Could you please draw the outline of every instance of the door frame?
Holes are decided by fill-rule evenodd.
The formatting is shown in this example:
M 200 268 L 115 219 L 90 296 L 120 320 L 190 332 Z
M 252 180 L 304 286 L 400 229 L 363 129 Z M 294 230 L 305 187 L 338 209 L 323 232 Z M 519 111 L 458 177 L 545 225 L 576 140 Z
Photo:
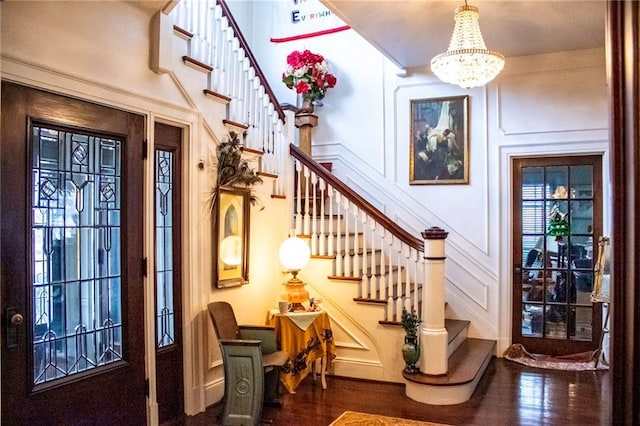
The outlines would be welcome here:
M 609 146 L 609 141 L 606 128 L 592 133 L 589 138 L 571 147 L 563 146 L 561 150 L 549 153 L 549 145 L 545 144 L 538 146 L 526 143 L 514 144 L 500 147 L 496 154 L 499 159 L 499 177 L 505 188 L 498 197 L 500 222 L 499 241 L 497 245 L 499 252 L 499 285 L 496 296 L 501 298 L 498 329 L 498 344 L 497 353 L 503 353 L 511 344 L 513 293 L 513 273 L 516 263 L 513 259 L 513 232 L 512 214 L 514 201 L 512 196 L 513 176 L 513 159 L 525 157 L 530 158 L 551 156 L 590 155 L 602 155 L 602 176 L 603 182 L 607 182 L 611 176 Z M 610 185 L 604 185 L 602 194 L 603 200 L 603 210 L 602 214 L 603 234 L 611 234 L 611 205 L 605 201 L 610 199 L 611 189 Z
M 521 247 L 522 239 L 521 237 L 519 245 L 515 238 L 517 225 L 522 226 L 522 220 L 517 217 L 520 207 L 515 202 L 518 192 L 521 192 L 521 187 L 516 187 L 517 183 L 522 183 L 522 175 L 520 171 L 520 182 L 516 182 L 514 178 L 517 172 L 516 165 L 526 162 L 526 167 L 579 166 L 583 162 L 572 162 L 571 158 L 583 158 L 594 164 L 593 177 L 593 191 L 600 194 L 597 199 L 594 195 L 592 234 L 594 251 L 592 255 L 594 259 L 598 249 L 597 237 L 608 234 L 604 232 L 604 172 L 604 154 L 577 154 L 573 153 L 568 155 L 516 156 L 510 158 L 510 169 L 512 174 L 510 180 L 510 197 L 512 206 L 510 217 L 510 241 L 511 253 L 508 254 L 512 264 L 512 272 L 509 280 L 511 284 L 511 323 L 512 327 L 510 335 L 512 344 L 514 334 L 520 330 L 520 343 L 530 343 L 532 352 L 541 353 L 536 349 L 546 345 L 546 354 L 553 355 L 562 355 L 592 350 L 598 346 L 600 333 L 602 332 L 602 305 L 598 306 L 592 302 L 592 324 L 598 324 L 593 328 L 592 339 L 588 341 L 563 339 L 551 339 L 543 337 L 527 336 L 522 336 L 521 313 L 513 311 L 517 301 L 521 307 L 525 303 L 515 298 L 517 292 L 516 287 L 520 285 L 520 295 L 522 290 L 522 276 L 523 262 L 521 250 L 516 253 L 514 246 Z M 553 348 L 547 348 L 550 342 L 554 343 Z M 514 319 L 521 319 L 519 324 L 514 323 Z M 546 268 L 552 269 L 548 264 Z M 565 323 L 568 329 L 568 321 Z M 543 297 L 547 296 L 543 292 Z
M 153 127 L 153 155 L 148 166 L 153 169 L 154 183 L 152 190 L 155 194 L 156 188 L 155 179 L 156 159 L 156 149 L 160 149 L 173 152 L 174 158 L 174 185 L 172 204 L 174 223 L 172 227 L 173 249 L 172 256 L 175 285 L 180 291 L 179 295 L 174 296 L 174 301 L 180 302 L 174 306 L 181 308 L 175 312 L 176 325 L 180 325 L 180 330 L 176 327 L 175 331 L 176 341 L 182 350 L 180 361 L 180 365 L 184 367 L 184 315 L 183 304 L 184 295 L 182 278 L 183 274 L 182 261 L 183 252 L 182 248 L 183 244 L 182 234 L 183 230 L 182 223 L 182 206 L 184 201 L 183 186 L 183 176 L 184 172 L 182 158 L 184 157 L 183 148 L 185 136 L 185 132 L 183 127 L 162 121 L 154 121 L 150 127 Z M 154 329 L 156 329 L 157 308 L 156 297 L 157 299 L 156 266 L 157 240 L 155 236 L 157 225 L 155 220 L 156 210 L 156 203 L 154 194 L 153 215 L 154 242 L 153 249 L 153 262 L 148 274 L 154 289 L 153 303 L 154 317 Z M 179 132 L 179 140 L 174 146 L 173 140 L 168 144 L 158 141 L 155 134 L 158 125 L 171 127 Z M 184 368 L 174 374 L 180 374 L 182 395 L 180 401 L 184 415 L 185 397 L 184 385 L 185 379 Z M 158 372 L 156 367 L 154 375 L 155 410 L 158 406 L 158 395 L 157 382 Z M 154 362 L 157 361 L 158 354 L 164 352 L 156 347 L 157 333 L 154 338 Z
M 21 194 L 16 196 L 17 212 L 11 215 L 15 220 L 17 229 L 23 232 L 17 248 L 10 250 L 11 255 L 26 258 L 18 260 L 11 269 L 18 274 L 18 278 L 26 286 L 11 287 L 15 290 L 10 300 L 3 300 L 3 306 L 15 303 L 20 313 L 33 319 L 33 312 L 31 288 L 33 276 L 32 241 L 32 188 L 34 184 L 31 158 L 34 142 L 30 132 L 34 125 L 93 135 L 102 135 L 122 140 L 121 157 L 121 202 L 123 207 L 144 193 L 143 174 L 139 164 L 143 161 L 141 150 L 144 131 L 144 116 L 138 114 L 14 82 L 3 79 L 3 98 L 12 103 L 11 114 L 3 118 L 16 121 L 3 127 L 3 133 L 11 131 L 11 150 L 6 152 L 21 157 L 12 159 L 19 167 L 15 187 Z M 139 260 L 143 253 L 143 236 L 136 231 L 144 222 L 143 214 L 137 212 L 132 218 L 124 208 L 120 224 L 122 233 L 121 274 L 124 291 L 122 301 L 122 341 L 124 345 L 121 361 L 109 368 L 81 373 L 49 383 L 34 385 L 32 378 L 28 377 L 33 354 L 29 350 L 33 342 L 32 320 L 25 321 L 20 330 L 21 345 L 9 355 L 19 373 L 17 391 L 25 391 L 15 399 L 15 407 L 48 409 L 43 415 L 47 415 L 50 401 L 93 389 L 101 383 L 116 396 L 118 385 L 112 380 L 122 380 L 126 375 L 132 379 L 127 386 L 130 399 L 119 401 L 123 405 L 129 405 L 132 415 L 140 415 L 146 408 L 145 385 L 145 356 L 137 352 L 144 348 L 144 331 L 143 314 L 136 309 L 137 304 L 144 303 L 143 278 Z M 88 400 L 86 406 L 73 412 L 89 414 L 99 408 L 99 415 L 109 415 L 108 406 L 99 407 L 96 400 Z M 59 412 L 59 421 L 67 421 L 69 413 Z M 11 289 L 3 288 L 2 295 L 6 297 Z M 58 386 L 63 395 L 53 394 Z M 8 349 L 3 341 L 3 352 Z M 7 383 L 1 388 L 7 391 Z
M 183 195 L 182 215 L 183 253 L 182 263 L 183 329 L 183 347 L 184 407 L 186 415 L 194 415 L 205 410 L 207 403 L 206 388 L 206 375 L 196 354 L 206 354 L 206 326 L 206 317 L 200 322 L 196 319 L 200 317 L 199 303 L 209 297 L 209 288 L 205 286 L 193 286 L 191 282 L 209 282 L 202 256 L 194 256 L 190 254 L 201 250 L 207 242 L 199 242 L 198 233 L 189 227 L 189 223 L 201 223 L 201 201 L 190 195 L 189 186 L 205 188 L 209 179 L 196 167 L 189 167 L 202 158 L 202 152 L 206 152 L 209 136 L 203 133 L 200 113 L 180 106 L 169 106 L 164 100 L 141 96 L 137 93 L 124 90 L 114 91 L 112 86 L 74 76 L 70 76 L 36 68 L 27 63 L 18 61 L 7 61 L 3 60 L 3 67 L 0 75 L 3 80 L 24 85 L 116 109 L 120 109 L 143 115 L 145 119 L 145 139 L 153 142 L 153 127 L 147 124 L 157 121 L 183 128 L 183 154 L 181 164 L 183 171 L 182 191 Z M 157 409 L 155 397 L 155 367 L 154 294 L 154 283 L 149 276 L 144 278 L 145 355 L 145 360 L 151 395 L 147 400 L 147 421 L 152 425 L 157 418 Z M 149 259 L 148 270 L 152 270 L 154 253 L 153 222 L 153 192 L 147 189 L 153 187 L 153 169 L 147 160 L 144 165 L 144 236 L 143 247 L 144 256 Z M 154 148 L 152 143 L 147 143 L 147 157 L 152 159 Z

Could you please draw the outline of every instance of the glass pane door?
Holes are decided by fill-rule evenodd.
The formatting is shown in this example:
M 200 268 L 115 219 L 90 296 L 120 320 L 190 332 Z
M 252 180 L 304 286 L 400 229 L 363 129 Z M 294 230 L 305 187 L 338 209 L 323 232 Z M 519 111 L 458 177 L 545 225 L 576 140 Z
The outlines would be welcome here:
M 569 157 L 550 159 L 521 159 L 514 162 L 514 181 L 518 186 L 514 191 L 514 263 L 516 267 L 514 295 L 518 295 L 514 307 L 514 342 L 527 342 L 527 349 L 534 347 L 542 348 L 546 353 L 559 352 L 578 352 L 581 347 L 592 347 L 598 340 L 600 331 L 599 320 L 600 313 L 595 311 L 590 298 L 593 287 L 594 275 L 593 268 L 594 242 L 600 234 L 601 224 L 601 196 L 600 157 Z

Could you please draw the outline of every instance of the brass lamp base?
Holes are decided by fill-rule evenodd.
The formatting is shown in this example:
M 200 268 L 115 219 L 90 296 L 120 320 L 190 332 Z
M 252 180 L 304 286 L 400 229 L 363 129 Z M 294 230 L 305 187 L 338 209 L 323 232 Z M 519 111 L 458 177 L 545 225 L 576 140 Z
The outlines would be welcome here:
M 309 294 L 304 287 L 305 283 L 296 277 L 294 277 L 284 284 L 286 288 L 282 297 L 292 304 L 292 311 L 305 311 L 305 309 L 301 303 L 309 300 Z

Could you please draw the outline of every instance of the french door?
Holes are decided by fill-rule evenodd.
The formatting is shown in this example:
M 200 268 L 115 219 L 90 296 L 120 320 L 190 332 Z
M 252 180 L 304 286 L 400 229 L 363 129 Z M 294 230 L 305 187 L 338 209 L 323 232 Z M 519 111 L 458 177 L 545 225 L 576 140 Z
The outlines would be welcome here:
M 513 253 L 514 275 L 513 284 L 512 343 L 522 343 L 529 352 L 558 355 L 582 352 L 597 349 L 601 332 L 601 304 L 591 302 L 594 278 L 594 260 L 597 255 L 597 242 L 602 233 L 602 156 L 568 156 L 552 158 L 522 158 L 513 160 Z
M 146 424 L 146 394 L 144 352 L 143 282 L 141 261 L 143 254 L 142 218 L 144 117 L 134 114 L 2 81 L 2 115 L 0 235 L 2 334 L 2 393 L 1 422 L 10 425 L 72 425 L 76 424 L 107 425 Z

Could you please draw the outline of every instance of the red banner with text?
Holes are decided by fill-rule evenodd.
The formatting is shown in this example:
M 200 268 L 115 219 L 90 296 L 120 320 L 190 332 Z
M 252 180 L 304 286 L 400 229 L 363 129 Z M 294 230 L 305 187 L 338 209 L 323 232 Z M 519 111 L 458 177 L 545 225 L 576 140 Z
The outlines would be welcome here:
M 279 7 L 274 9 L 273 30 L 273 35 L 270 39 L 271 42 L 280 43 L 314 37 L 346 30 L 351 28 L 317 0 L 286 0 L 286 7 Z

